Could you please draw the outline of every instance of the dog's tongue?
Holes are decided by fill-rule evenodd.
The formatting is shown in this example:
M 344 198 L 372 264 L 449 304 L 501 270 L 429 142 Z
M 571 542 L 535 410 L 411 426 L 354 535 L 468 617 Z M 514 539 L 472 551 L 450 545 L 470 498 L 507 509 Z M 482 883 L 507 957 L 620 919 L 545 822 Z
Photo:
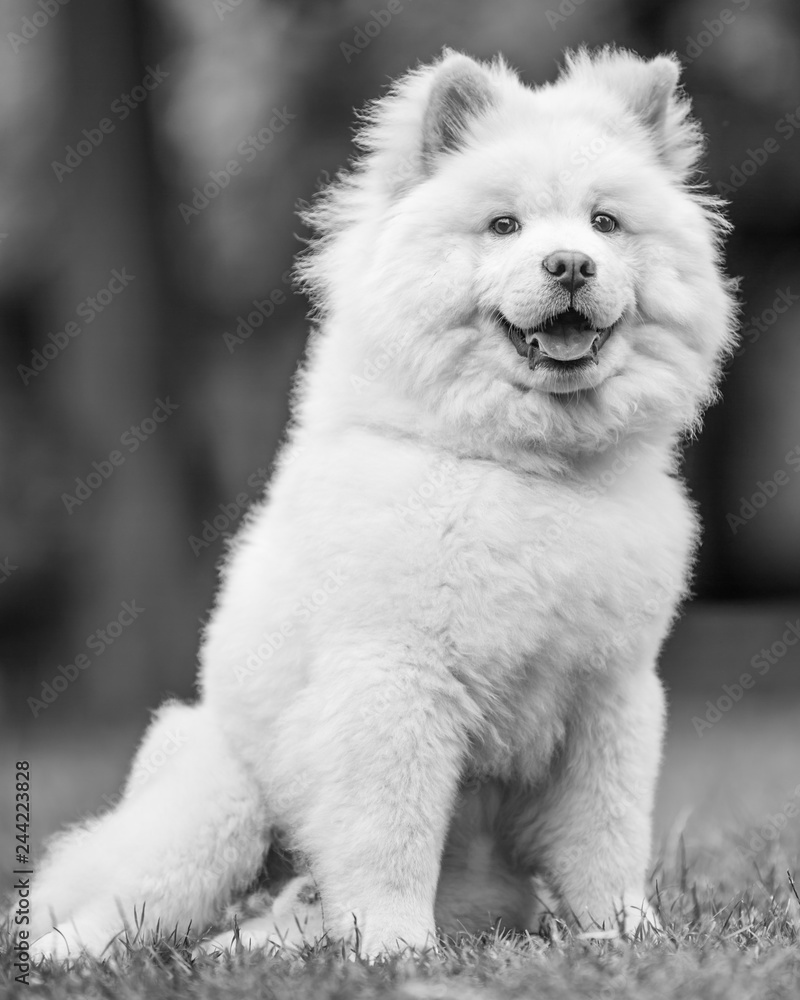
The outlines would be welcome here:
M 527 332 L 525 338 L 528 345 L 534 349 L 538 348 L 541 353 L 555 360 L 563 362 L 576 360 L 592 353 L 594 342 L 597 338 L 597 332 L 591 329 L 581 329 L 575 325 L 556 322 L 545 332 Z

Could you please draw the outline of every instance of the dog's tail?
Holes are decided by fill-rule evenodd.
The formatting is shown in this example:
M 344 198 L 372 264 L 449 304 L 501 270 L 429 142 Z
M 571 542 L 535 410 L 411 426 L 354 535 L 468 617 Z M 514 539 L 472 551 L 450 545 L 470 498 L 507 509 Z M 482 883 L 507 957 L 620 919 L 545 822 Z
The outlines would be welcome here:
M 32 886 L 32 939 L 65 922 L 72 940 L 85 943 L 90 951 L 102 950 L 101 943 L 126 928 L 148 933 L 157 928 L 163 933 L 203 931 L 233 891 L 254 879 L 268 848 L 269 823 L 261 814 L 263 801 L 253 780 L 233 754 L 209 706 L 170 702 L 158 712 L 135 757 L 121 800 L 112 810 L 56 837 Z

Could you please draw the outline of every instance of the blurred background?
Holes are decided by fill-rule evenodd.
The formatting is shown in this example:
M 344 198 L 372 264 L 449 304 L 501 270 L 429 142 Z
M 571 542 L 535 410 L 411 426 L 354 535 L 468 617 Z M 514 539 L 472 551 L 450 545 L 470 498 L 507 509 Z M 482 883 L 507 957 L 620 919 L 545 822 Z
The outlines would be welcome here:
M 647 55 L 675 50 L 685 66 L 685 83 L 710 140 L 706 168 L 711 190 L 728 197 L 734 229 L 727 251 L 729 273 L 742 276 L 743 347 L 727 372 L 723 403 L 710 410 L 703 435 L 687 450 L 686 471 L 705 526 L 693 602 L 667 644 L 662 668 L 674 703 L 658 821 L 666 836 L 704 809 L 723 784 L 738 790 L 754 825 L 800 782 L 800 655 L 788 625 L 800 622 L 800 15 L 794 0 L 668 0 L 439 0 L 294 0 L 6 0 L 0 11 L 0 451 L 0 712 L 5 760 L 32 760 L 35 838 L 113 799 L 148 713 L 168 694 L 192 696 L 198 632 L 211 603 L 224 544 L 262 488 L 287 417 L 287 392 L 307 335 L 305 300 L 292 292 L 288 271 L 304 234 L 295 212 L 352 154 L 353 108 L 380 95 L 389 80 L 448 45 L 487 58 L 501 51 L 529 83 L 553 79 L 564 48 L 613 42 Z M 2 808 L 0 835 L 12 833 L 11 809 Z

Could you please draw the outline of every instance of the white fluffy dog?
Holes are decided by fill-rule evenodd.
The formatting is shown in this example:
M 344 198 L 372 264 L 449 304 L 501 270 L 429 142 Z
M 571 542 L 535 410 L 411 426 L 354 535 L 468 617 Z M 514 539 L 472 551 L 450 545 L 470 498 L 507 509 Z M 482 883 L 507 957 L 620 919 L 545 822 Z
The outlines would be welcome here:
M 530 90 L 500 61 L 485 66 L 455 52 L 405 77 L 375 106 L 359 138 L 364 155 L 319 199 L 309 216 L 319 235 L 300 272 L 318 307 L 318 324 L 295 398 L 293 429 L 264 502 L 254 511 L 231 549 L 216 608 L 202 646 L 198 704 L 166 704 L 148 730 L 120 805 L 55 840 L 31 895 L 40 955 L 101 953 L 124 927 L 203 932 L 234 893 L 251 884 L 277 831 L 302 860 L 301 872 L 266 916 L 242 932 L 251 944 L 278 939 L 301 917 L 332 939 L 355 939 L 365 955 L 433 944 L 438 932 L 538 925 L 533 876 L 549 890 L 556 912 L 588 934 L 632 930 L 643 917 L 653 801 L 664 725 L 664 694 L 655 670 L 659 649 L 685 591 L 697 533 L 696 518 L 677 472 L 677 444 L 713 397 L 721 361 L 733 342 L 732 291 L 719 269 L 718 238 L 725 227 L 713 200 L 690 185 L 702 140 L 677 89 L 678 62 L 608 50 L 573 55 L 556 83 Z

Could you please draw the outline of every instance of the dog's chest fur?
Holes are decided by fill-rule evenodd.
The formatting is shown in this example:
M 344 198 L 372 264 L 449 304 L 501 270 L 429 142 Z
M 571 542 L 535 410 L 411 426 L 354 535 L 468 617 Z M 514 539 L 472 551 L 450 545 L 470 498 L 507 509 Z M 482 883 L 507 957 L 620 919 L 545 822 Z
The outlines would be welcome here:
M 430 591 L 439 593 L 437 628 L 447 641 L 450 670 L 463 681 L 483 709 L 484 724 L 473 745 L 474 770 L 507 774 L 519 765 L 530 776 L 532 761 L 546 762 L 561 740 L 578 701 L 591 700 L 592 688 L 615 673 L 650 668 L 684 588 L 694 532 L 692 515 L 677 481 L 647 468 L 624 451 L 596 468 L 593 477 L 556 480 L 513 471 L 487 462 L 461 463 L 448 484 L 419 517 L 439 529 L 439 540 L 430 547 Z
M 520 472 L 493 462 L 455 459 L 404 443 L 360 433 L 287 469 L 250 534 L 272 563 L 285 549 L 295 566 L 296 596 L 282 590 L 271 598 L 274 610 L 314 588 L 331 566 L 344 567 L 346 582 L 304 628 L 298 625 L 286 650 L 299 663 L 313 661 L 315 646 L 327 646 L 345 622 L 351 643 L 375 642 L 408 648 L 426 671 L 442 663 L 469 694 L 482 720 L 472 742 L 475 770 L 507 774 L 521 758 L 545 761 L 562 737 L 577 700 L 614 672 L 649 669 L 685 586 L 695 524 L 680 483 L 631 450 L 620 449 L 583 474 L 560 478 Z

